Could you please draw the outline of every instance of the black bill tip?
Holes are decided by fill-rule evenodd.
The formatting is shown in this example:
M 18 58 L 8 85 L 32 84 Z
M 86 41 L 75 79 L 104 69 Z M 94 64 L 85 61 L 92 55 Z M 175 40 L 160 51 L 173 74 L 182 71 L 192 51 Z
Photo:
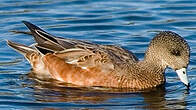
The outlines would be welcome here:
M 187 84 L 189 85 L 185 85 L 187 88 L 188 91 L 190 88 L 190 83 Z

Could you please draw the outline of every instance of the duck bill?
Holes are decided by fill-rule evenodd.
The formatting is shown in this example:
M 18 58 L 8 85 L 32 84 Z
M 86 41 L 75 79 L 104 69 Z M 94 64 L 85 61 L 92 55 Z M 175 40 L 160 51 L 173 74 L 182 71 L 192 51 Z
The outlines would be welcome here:
M 190 85 L 189 83 L 188 76 L 186 70 L 186 68 L 182 68 L 178 70 L 176 70 L 176 72 L 178 76 L 182 83 L 183 82 L 186 86 L 188 89 Z

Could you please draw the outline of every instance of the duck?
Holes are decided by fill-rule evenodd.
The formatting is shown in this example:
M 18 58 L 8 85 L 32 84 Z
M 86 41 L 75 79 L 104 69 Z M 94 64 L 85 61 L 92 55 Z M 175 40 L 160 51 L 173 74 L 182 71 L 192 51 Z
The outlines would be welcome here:
M 33 72 L 38 76 L 41 76 L 72 84 L 83 87 L 92 87 L 96 86 L 100 87 L 117 88 L 127 88 L 140 90 L 152 88 L 160 86 L 165 84 L 166 80 L 165 75 L 165 71 L 167 68 L 171 68 L 176 71 L 177 75 L 182 83 L 189 89 L 190 84 L 188 79 L 187 70 L 190 58 L 190 48 L 187 42 L 181 36 L 174 32 L 170 31 L 162 31 L 156 34 L 149 44 L 144 56 L 143 60 L 139 60 L 134 53 L 130 51 L 119 46 L 111 45 L 104 45 L 93 43 L 86 41 L 73 39 L 54 36 L 43 30 L 39 27 L 27 21 L 22 21 L 27 27 L 30 31 L 36 43 L 29 46 L 8 40 L 7 41 L 8 46 L 9 46 L 21 54 L 25 57 L 32 67 Z

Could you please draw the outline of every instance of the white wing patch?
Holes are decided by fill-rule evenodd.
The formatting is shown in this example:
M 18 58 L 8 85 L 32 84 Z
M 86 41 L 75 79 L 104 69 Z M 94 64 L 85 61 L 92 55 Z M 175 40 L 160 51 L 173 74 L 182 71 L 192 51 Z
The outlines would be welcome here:
M 76 64 L 78 62 L 77 58 L 76 60 L 68 61 L 66 61 L 66 63 L 71 64 Z
M 78 62 L 78 60 L 73 60 L 71 61 L 66 61 L 66 63 L 71 64 L 77 64 Z M 83 66 L 84 67 L 80 67 L 83 68 L 81 69 L 88 70 L 88 68 Z
M 83 69 L 88 70 L 88 68 L 86 67 L 80 67 Z

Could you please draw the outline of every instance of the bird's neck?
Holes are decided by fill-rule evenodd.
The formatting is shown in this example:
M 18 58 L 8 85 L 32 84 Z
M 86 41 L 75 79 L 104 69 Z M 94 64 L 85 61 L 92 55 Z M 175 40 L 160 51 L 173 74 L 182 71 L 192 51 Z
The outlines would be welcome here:
M 165 80 L 165 78 L 164 74 L 165 68 L 161 66 L 157 65 L 152 62 L 144 60 L 142 61 L 140 61 L 134 65 L 134 67 L 129 68 L 129 73 L 131 73 L 127 76 L 131 76 L 128 78 L 131 79 L 129 83 L 129 86 L 134 87 L 141 89 L 151 88 L 156 87 L 162 84 L 164 84 Z
M 164 70 L 167 68 L 168 64 L 165 62 L 162 51 L 161 50 L 163 50 L 164 49 L 160 48 L 160 51 L 156 51 L 157 50 L 156 46 L 151 46 L 146 50 L 145 54 L 143 62 L 142 60 L 141 62 L 145 64 L 154 65 L 155 68 L 160 68 Z

